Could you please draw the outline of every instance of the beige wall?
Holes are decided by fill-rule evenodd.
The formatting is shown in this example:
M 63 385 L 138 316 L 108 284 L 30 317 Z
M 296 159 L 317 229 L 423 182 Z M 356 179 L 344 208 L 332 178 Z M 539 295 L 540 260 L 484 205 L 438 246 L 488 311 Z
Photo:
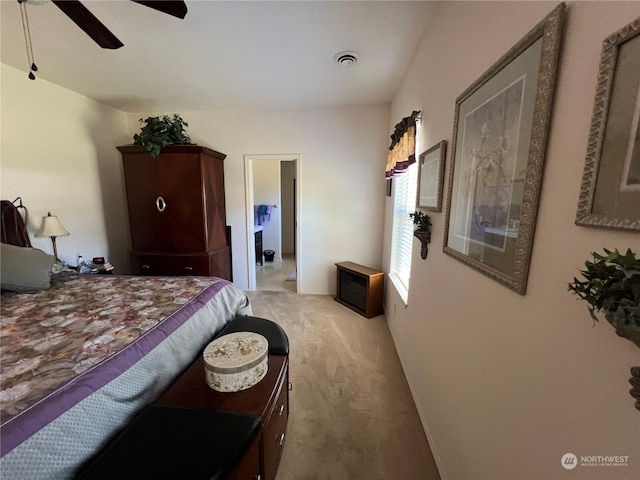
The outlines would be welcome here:
M 33 245 L 51 254 L 52 247 L 50 238 L 36 238 L 34 234 L 47 210 L 57 216 L 64 227 L 70 232 L 70 236 L 57 238 L 58 256 L 71 265 L 76 265 L 77 255 L 82 254 L 86 260 L 96 256 L 105 256 L 115 265 L 117 273 L 129 273 L 129 234 L 120 155 L 114 146 L 131 142 L 126 114 L 39 78 L 34 81 L 27 79 L 26 73 L 1 63 L 1 198 L 11 200 L 20 196 L 29 210 L 28 231 Z
M 385 187 L 382 171 L 387 148 L 389 110 L 386 105 L 301 110 L 259 111 L 178 112 L 189 125 L 188 131 L 193 141 L 225 153 L 225 176 L 227 223 L 232 226 L 234 283 L 243 289 L 248 287 L 247 234 L 244 156 L 292 154 L 300 156 L 298 187 L 300 202 L 298 287 L 301 293 L 328 294 L 335 292 L 335 263 L 350 260 L 376 268 L 380 266 L 383 236 Z M 147 113 L 129 114 L 131 133 L 139 128 L 137 120 Z
M 392 286 L 387 293 L 388 321 L 413 394 L 444 479 L 461 480 L 596 478 L 640 478 L 640 416 L 629 393 L 629 366 L 640 365 L 640 349 L 615 335 L 608 323 L 593 325 L 585 305 L 567 292 L 567 286 L 592 251 L 611 248 L 640 250 L 640 234 L 574 226 L 574 220 L 586 149 L 602 40 L 639 15 L 638 2 L 580 2 L 569 4 L 527 293 L 522 297 L 441 252 L 445 213 L 434 213 L 432 243 L 427 260 L 420 259 L 415 241 L 409 302 L 406 308 Z M 451 145 L 455 99 L 557 4 L 553 2 L 442 2 L 438 8 L 392 106 L 391 125 L 416 108 L 424 112 L 420 134 L 423 150 L 444 139 Z M 629 467 L 578 467 L 571 472 L 560 467 L 561 455 L 571 452 L 578 456 L 595 455 L 629 455 Z M 390 201 L 386 205 L 387 226 L 390 220 Z M 385 247 L 389 246 L 389 228 L 386 228 Z

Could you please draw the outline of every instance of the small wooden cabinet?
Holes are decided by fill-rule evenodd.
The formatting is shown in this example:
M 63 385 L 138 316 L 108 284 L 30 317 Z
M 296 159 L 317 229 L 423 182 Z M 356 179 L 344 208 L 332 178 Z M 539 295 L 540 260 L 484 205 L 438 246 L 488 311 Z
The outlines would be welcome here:
M 174 383 L 157 401 L 156 404 L 242 413 L 256 414 L 261 417 L 261 429 L 253 444 L 229 479 L 234 480 L 258 479 L 263 480 L 275 480 L 284 445 L 289 413 L 289 381 L 288 356 L 268 355 L 268 372 L 262 380 L 252 387 L 242 391 L 230 393 L 217 392 L 207 385 L 204 372 L 204 363 L 201 355 Z
M 368 318 L 384 314 L 383 302 L 384 294 L 384 272 L 367 267 L 351 262 L 336 263 L 337 269 L 337 283 L 335 300 L 362 315 Z
M 231 280 L 231 249 L 226 217 L 223 161 L 226 155 L 201 146 L 188 145 L 165 147 L 157 158 L 152 158 L 142 146 L 125 146 L 117 147 L 122 154 L 132 243 L 133 249 L 131 256 L 133 273 L 139 275 L 199 275 L 216 276 Z

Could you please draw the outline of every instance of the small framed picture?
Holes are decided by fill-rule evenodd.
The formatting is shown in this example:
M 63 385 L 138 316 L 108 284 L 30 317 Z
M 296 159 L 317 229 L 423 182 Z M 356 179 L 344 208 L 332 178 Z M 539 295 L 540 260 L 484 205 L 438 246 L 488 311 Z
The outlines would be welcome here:
M 446 153 L 446 142 L 444 140 L 422 153 L 419 157 L 419 176 L 417 194 L 417 206 L 432 211 L 440 212 L 442 209 L 442 197 L 444 178 L 444 165 Z

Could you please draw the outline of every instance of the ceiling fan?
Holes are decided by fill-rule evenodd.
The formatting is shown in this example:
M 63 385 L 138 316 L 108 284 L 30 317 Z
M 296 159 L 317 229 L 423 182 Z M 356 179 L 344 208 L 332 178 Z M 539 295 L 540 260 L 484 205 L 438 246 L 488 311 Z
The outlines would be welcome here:
M 78 0 L 50 0 L 54 4 L 102 48 L 109 49 L 117 49 L 123 46 L 122 42 Z M 178 0 L 131 0 L 137 3 L 170 15 L 183 19 L 187 12 L 187 7 L 184 1 Z M 25 4 L 30 0 L 17 0 L 20 6 L 23 27 L 27 49 L 29 68 L 28 79 L 35 80 L 34 72 L 38 71 L 34 58 L 28 19 Z M 34 0 L 29 3 L 45 3 L 40 0 Z
M 78 0 L 52 0 L 52 3 L 55 5 L 101 47 L 107 49 L 116 49 L 122 47 L 123 43 L 99 20 Z M 170 15 L 183 19 L 186 15 L 187 11 L 187 7 L 184 1 L 165 0 L 147 1 L 132 0 L 134 2 Z M 22 3 L 29 0 L 17 0 Z

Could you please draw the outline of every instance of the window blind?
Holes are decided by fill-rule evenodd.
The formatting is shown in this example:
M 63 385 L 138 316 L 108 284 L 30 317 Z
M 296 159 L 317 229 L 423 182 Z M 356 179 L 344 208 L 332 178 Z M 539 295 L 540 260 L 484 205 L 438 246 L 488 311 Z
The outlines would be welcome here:
M 411 165 L 405 174 L 393 178 L 394 188 L 394 204 L 391 261 L 390 265 L 391 275 L 395 274 L 396 278 L 408 293 L 411 273 L 411 266 L 414 226 L 409 214 L 415 211 L 416 205 L 418 167 L 417 163 Z

